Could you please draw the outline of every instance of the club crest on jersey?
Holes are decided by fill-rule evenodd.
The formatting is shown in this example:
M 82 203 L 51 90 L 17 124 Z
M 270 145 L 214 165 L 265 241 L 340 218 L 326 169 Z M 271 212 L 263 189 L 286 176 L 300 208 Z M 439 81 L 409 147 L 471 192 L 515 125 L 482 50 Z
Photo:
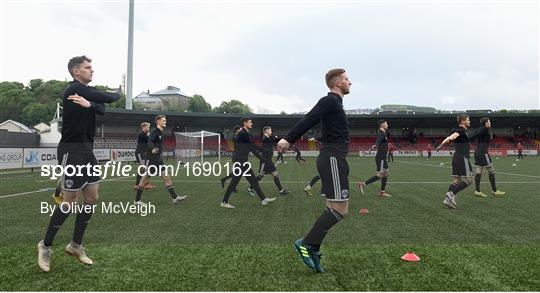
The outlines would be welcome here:
M 341 198 L 348 198 L 349 193 L 347 189 L 345 189 L 341 191 Z
M 71 188 L 73 185 L 73 180 L 69 179 L 65 181 L 65 184 L 66 188 Z

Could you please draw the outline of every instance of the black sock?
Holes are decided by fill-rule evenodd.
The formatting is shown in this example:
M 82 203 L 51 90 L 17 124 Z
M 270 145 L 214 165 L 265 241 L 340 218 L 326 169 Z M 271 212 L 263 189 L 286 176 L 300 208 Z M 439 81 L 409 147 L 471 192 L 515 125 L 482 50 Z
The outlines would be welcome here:
M 491 184 L 492 191 L 497 191 L 495 180 L 495 174 L 493 173 L 489 173 L 489 180 Z
M 174 199 L 177 197 L 177 196 L 174 190 L 174 189 L 173 185 L 169 185 L 171 186 L 166 186 L 166 187 L 170 194 L 173 200 Z
M 448 188 L 449 193 L 450 192 L 454 192 L 455 188 L 456 188 L 457 184 L 453 183 L 452 182 Z
M 385 177 L 381 179 L 381 191 L 385 191 L 385 189 L 387 181 L 387 177 Z
M 57 197 L 59 196 L 62 190 L 61 191 L 61 187 L 56 187 L 55 191 L 54 196 Z
M 90 211 L 89 213 L 87 210 L 88 208 L 94 206 L 86 203 L 82 203 L 85 208 L 81 208 L 80 212 L 76 214 L 75 226 L 74 230 L 73 239 L 71 240 L 77 244 L 81 245 L 84 233 L 93 213 Z
M 274 176 L 276 177 L 273 177 L 275 184 L 277 187 L 279 191 L 283 190 L 283 188 L 280 182 L 279 176 Z
M 69 212 L 64 214 L 61 210 L 60 206 L 56 206 L 50 220 L 44 239 L 44 244 L 47 246 L 51 246 L 53 242 L 55 236 L 58 231 L 70 214 Z M 63 209 L 67 211 L 67 207 Z
M 320 177 L 318 174 L 312 178 L 309 184 L 310 188 L 311 187 L 320 179 Z
M 372 183 L 375 182 L 380 179 L 378 176 L 374 176 L 370 178 L 364 183 L 367 185 Z
M 138 186 L 142 177 L 141 175 L 137 174 L 136 179 L 136 185 Z
M 136 191 L 136 197 L 135 201 L 140 201 L 142 196 L 142 194 L 144 190 L 144 189 L 140 187 L 137 184 Z
M 480 189 L 481 175 L 482 177 L 481 173 L 477 173 L 476 175 L 475 173 L 475 187 L 477 192 L 480 192 Z
M 462 190 L 468 187 L 470 185 L 465 181 L 460 182 L 458 185 L 456 185 L 453 191 L 454 194 L 456 194 Z
M 327 207 L 319 217 L 316 221 L 311 229 L 308 233 L 303 240 L 303 244 L 314 246 L 316 250 L 319 248 L 329 229 L 339 222 L 343 217 L 336 211 L 332 209 Z

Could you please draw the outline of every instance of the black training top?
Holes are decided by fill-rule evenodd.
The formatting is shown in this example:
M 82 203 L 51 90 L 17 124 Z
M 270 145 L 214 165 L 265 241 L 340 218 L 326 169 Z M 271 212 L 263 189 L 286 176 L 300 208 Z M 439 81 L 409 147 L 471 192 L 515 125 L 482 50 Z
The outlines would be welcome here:
M 70 82 L 68 86 L 64 91 L 62 105 L 63 109 L 62 126 L 62 136 L 58 146 L 63 152 L 90 153 L 93 151 L 93 146 L 96 129 L 96 123 L 95 114 L 103 115 L 105 110 L 103 103 L 111 103 L 118 100 L 121 96 L 117 93 L 109 93 L 100 91 L 93 87 L 83 84 L 75 80 Z M 69 96 L 76 94 L 83 97 L 91 103 L 91 108 L 85 108 L 68 99 Z
M 322 135 L 319 140 L 321 143 L 321 152 L 329 151 L 347 153 L 350 142 L 349 127 L 346 115 L 343 106 L 342 97 L 336 93 L 329 92 L 327 96 L 321 98 L 315 106 L 299 121 L 292 127 L 284 138 L 291 144 L 295 142 L 298 138 L 304 134 L 319 122 L 321 123 Z
M 387 156 L 388 150 L 388 144 L 387 133 L 384 131 L 379 130 L 375 144 L 378 148 L 377 149 L 376 157 L 383 157 Z
M 265 151 L 261 147 L 255 144 L 252 140 L 251 136 L 245 128 L 242 128 L 236 136 L 236 140 L 235 151 L 233 155 L 233 160 L 240 161 L 246 161 L 250 152 L 252 153 L 260 159 L 263 160 L 263 157 L 260 155 Z
M 236 145 L 237 134 L 234 134 L 233 137 L 232 141 L 233 145 L 234 152 L 235 150 L 236 152 L 237 146 L 236 148 L 237 143 Z
M 148 142 L 148 134 L 143 131 L 141 131 L 138 136 L 136 149 L 135 152 L 136 155 L 143 155 L 143 157 L 146 153 Z
M 263 147 L 265 157 L 270 158 L 273 156 L 273 148 L 276 144 L 278 140 L 278 137 L 276 136 L 269 136 L 263 135 L 262 140 L 262 149 Z
M 452 132 L 456 132 L 460 135 L 454 140 L 455 150 L 454 156 L 459 156 L 468 158 L 470 157 L 469 144 L 469 139 L 468 134 L 466 129 L 462 127 L 458 127 Z
M 148 136 L 148 140 L 147 157 L 152 160 L 158 159 L 161 158 L 161 155 L 163 151 L 163 141 L 162 130 L 156 127 L 156 128 L 152 129 L 149 134 Z M 152 149 L 153 149 L 157 147 L 158 151 L 156 154 L 152 153 Z
M 481 126 L 476 132 L 473 136 L 470 137 L 470 141 L 473 142 L 477 139 L 477 146 L 474 154 L 478 154 L 482 155 L 488 152 L 489 147 L 491 140 L 491 134 L 488 127 Z

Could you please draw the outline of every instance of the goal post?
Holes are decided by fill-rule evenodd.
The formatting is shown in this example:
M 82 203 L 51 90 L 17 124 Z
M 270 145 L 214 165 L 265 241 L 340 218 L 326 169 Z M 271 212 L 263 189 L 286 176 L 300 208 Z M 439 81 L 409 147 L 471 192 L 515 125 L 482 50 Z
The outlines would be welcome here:
M 204 162 L 205 158 L 216 158 L 219 162 L 221 158 L 221 134 L 202 130 L 201 131 L 187 132 L 175 132 L 176 147 L 175 148 L 175 157 L 178 161 L 187 162 L 193 162 L 197 161 Z

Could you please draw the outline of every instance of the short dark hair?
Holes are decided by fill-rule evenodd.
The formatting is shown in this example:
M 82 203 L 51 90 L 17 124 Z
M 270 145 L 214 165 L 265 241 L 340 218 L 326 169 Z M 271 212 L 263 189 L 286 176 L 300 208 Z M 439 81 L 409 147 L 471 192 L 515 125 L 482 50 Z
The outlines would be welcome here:
M 382 119 L 378 121 L 377 124 L 380 128 L 381 124 L 385 123 L 387 121 L 383 119 Z
M 243 124 L 251 120 L 252 120 L 252 119 L 248 117 L 245 117 L 241 119 L 241 124 L 243 127 Z
M 485 126 L 485 124 L 491 119 L 487 117 L 484 117 L 480 119 L 480 124 L 481 126 Z
M 264 126 L 263 129 L 263 131 L 265 131 L 269 129 L 271 129 L 271 127 L 269 126 Z
M 164 118 L 166 118 L 166 116 L 164 115 L 157 115 L 155 118 L 155 122 L 156 122 Z
M 235 125 L 233 129 L 235 131 L 233 132 L 237 132 L 240 128 L 243 128 L 241 126 L 237 125 Z
M 345 70 L 341 68 L 336 68 L 338 69 L 332 69 L 327 72 L 325 78 L 326 83 L 329 88 L 331 88 L 335 79 L 335 78 L 346 72 Z
M 460 123 L 470 117 L 466 114 L 459 114 L 457 117 L 457 123 L 460 124 Z
M 68 63 L 68 70 L 70 73 L 72 77 L 74 77 L 73 70 L 79 68 L 80 65 L 86 61 L 89 62 L 93 61 L 91 59 L 84 55 L 81 56 L 77 56 L 70 59 Z

